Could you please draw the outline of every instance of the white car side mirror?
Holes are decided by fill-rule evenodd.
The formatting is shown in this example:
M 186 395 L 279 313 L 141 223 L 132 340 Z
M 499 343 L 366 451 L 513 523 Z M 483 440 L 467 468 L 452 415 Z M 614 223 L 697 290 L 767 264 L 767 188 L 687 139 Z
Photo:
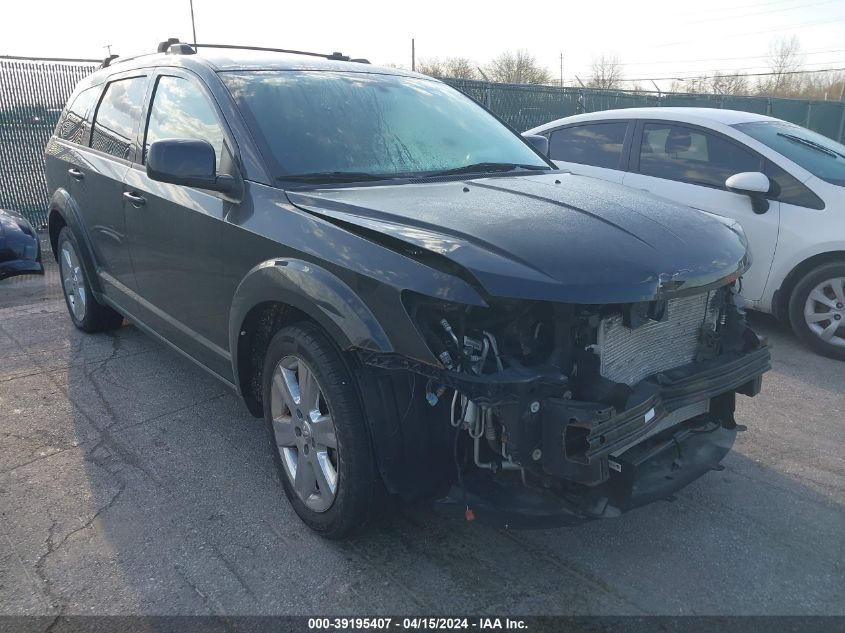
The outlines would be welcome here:
M 728 190 L 739 194 L 747 195 L 751 198 L 752 208 L 755 213 L 760 214 L 765 213 L 769 207 L 769 203 L 766 197 L 771 188 L 771 182 L 767 176 L 760 172 L 742 172 L 733 175 L 726 179 L 725 185 Z
M 725 182 L 727 188 L 738 193 L 743 193 L 747 194 L 754 193 L 767 193 L 771 185 L 768 177 L 764 174 L 760 172 L 743 172 L 732 175 Z

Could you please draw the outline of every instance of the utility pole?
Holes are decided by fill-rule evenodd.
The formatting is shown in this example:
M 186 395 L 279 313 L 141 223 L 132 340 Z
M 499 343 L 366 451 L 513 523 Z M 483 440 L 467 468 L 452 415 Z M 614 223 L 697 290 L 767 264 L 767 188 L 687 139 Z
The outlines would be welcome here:
M 411 70 L 415 72 L 415 42 L 414 38 L 412 38 L 411 43 Z
M 560 86 L 562 89 L 563 85 L 563 54 L 564 53 L 560 52 Z
M 192 27 L 193 40 L 193 44 L 196 45 L 197 41 L 195 25 L 194 11 L 193 4 L 193 0 L 189 0 L 190 6 L 191 17 Z

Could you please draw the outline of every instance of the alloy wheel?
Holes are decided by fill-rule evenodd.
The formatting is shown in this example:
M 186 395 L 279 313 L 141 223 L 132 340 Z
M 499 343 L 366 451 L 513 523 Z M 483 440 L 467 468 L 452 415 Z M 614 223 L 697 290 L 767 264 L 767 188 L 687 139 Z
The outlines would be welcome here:
M 87 298 L 84 275 L 78 256 L 72 243 L 67 240 L 62 243 L 60 255 L 60 264 L 63 290 L 71 310 L 77 321 L 82 321 L 85 317 Z
M 313 371 L 301 358 L 291 355 L 282 358 L 274 370 L 271 387 L 271 411 L 275 440 L 285 472 L 296 494 L 308 508 L 316 512 L 325 512 L 330 508 L 337 494 L 338 480 L 338 461 L 337 442 L 334 423 L 326 399 Z
M 837 277 L 820 282 L 808 295 L 804 308 L 804 318 L 809 330 L 826 343 L 838 347 L 845 348 L 845 277 Z

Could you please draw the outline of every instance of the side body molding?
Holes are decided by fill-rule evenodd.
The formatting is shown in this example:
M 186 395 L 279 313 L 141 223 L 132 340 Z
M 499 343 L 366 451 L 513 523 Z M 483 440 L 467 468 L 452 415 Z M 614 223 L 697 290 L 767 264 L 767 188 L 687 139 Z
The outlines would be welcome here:
M 256 306 L 268 302 L 280 302 L 291 306 L 308 315 L 324 328 L 343 349 L 355 348 L 389 353 L 394 351 L 391 343 L 374 315 L 349 286 L 325 269 L 305 261 L 289 258 L 275 258 L 259 264 L 250 270 L 238 286 L 233 298 L 229 321 L 229 338 L 235 384 L 240 385 L 238 362 L 241 325 L 249 312 Z
M 64 188 L 60 187 L 52 195 L 49 206 L 48 224 L 51 235 L 53 229 L 54 213 L 58 213 L 77 238 L 81 252 L 79 254 L 86 278 L 91 286 L 96 298 L 99 300 L 102 294 L 102 289 L 97 271 L 97 266 L 93 255 L 94 251 L 88 234 L 80 218 L 80 209 L 71 195 Z M 54 256 L 58 262 L 58 253 L 54 251 Z

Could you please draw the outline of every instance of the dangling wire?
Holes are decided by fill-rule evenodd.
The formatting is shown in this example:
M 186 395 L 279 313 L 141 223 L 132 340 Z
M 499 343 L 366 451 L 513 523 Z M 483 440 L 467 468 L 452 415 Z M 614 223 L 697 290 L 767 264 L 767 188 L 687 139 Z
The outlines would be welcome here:
M 473 510 L 469 504 L 464 484 L 462 471 L 458 451 L 458 446 L 461 429 L 458 426 L 455 431 L 455 434 L 453 446 L 453 456 L 457 474 L 458 482 L 461 492 L 463 501 L 465 505 L 465 517 L 467 521 L 472 521 L 476 518 Z M 466 403 L 461 414 L 461 420 L 465 416 L 466 410 Z

